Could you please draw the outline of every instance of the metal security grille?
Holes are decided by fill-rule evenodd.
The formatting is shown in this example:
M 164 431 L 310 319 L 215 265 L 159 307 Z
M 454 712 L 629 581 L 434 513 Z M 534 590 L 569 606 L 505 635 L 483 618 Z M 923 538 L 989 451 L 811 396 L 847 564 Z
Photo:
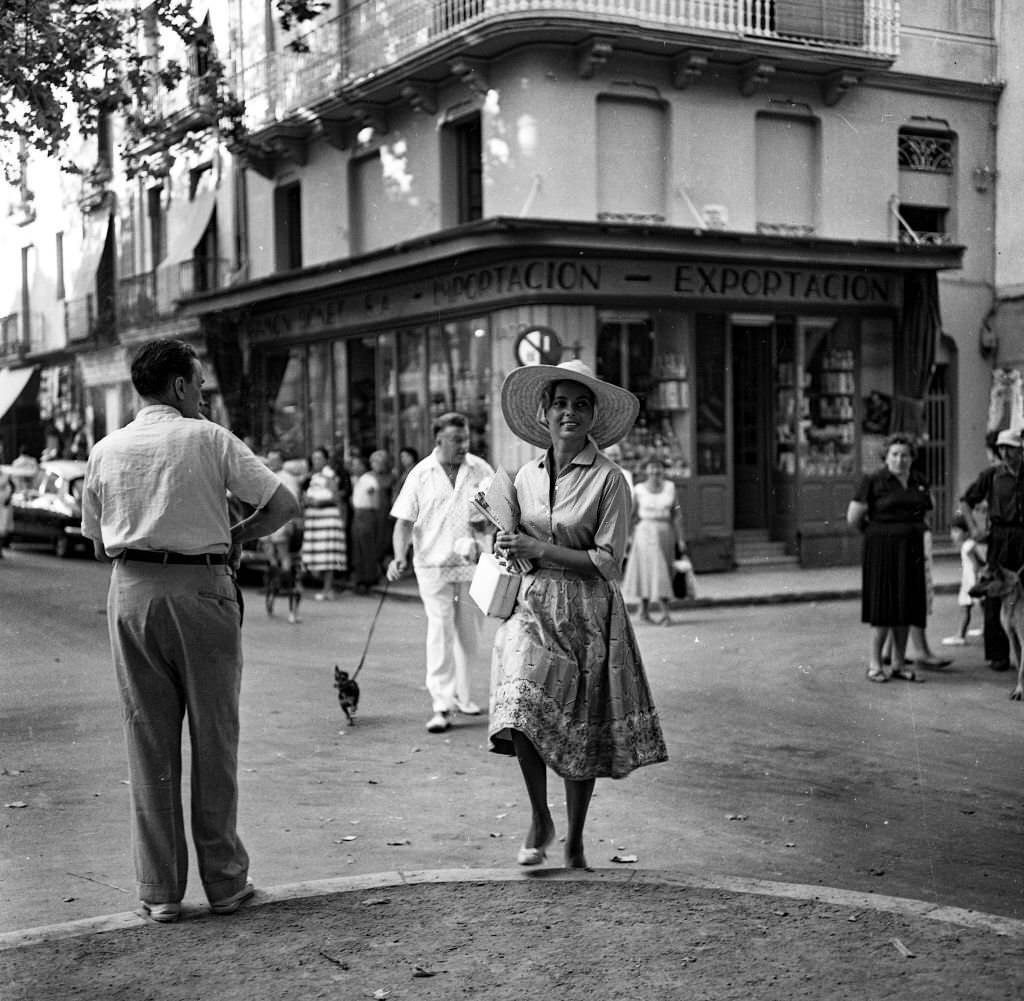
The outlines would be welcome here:
M 944 538 L 948 533 L 952 509 L 949 475 L 950 464 L 949 443 L 949 420 L 948 365 L 937 365 L 932 376 L 925 402 L 925 418 L 927 438 L 920 449 L 919 461 L 921 470 L 931 486 L 935 505 L 931 523 L 933 534 L 936 538 Z
M 917 133 L 901 129 L 898 138 L 898 164 L 900 168 L 921 172 L 949 174 L 953 172 L 955 147 L 952 136 L 927 133 Z

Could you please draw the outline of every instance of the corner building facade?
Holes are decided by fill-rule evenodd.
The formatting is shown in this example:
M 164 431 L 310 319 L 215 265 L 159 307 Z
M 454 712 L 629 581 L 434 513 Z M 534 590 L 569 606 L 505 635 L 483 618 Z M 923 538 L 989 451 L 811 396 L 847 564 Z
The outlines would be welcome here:
M 287 56 L 264 35 L 258 3 L 232 28 L 254 60 L 239 66 L 237 82 L 251 119 L 249 140 L 232 150 L 246 279 L 186 298 L 180 316 L 200 326 L 233 427 L 298 455 L 321 443 L 346 456 L 376 448 L 428 450 L 432 417 L 453 408 L 471 416 L 474 451 L 513 470 L 531 454 L 501 423 L 498 388 L 515 365 L 579 357 L 641 398 L 641 419 L 622 445 L 626 464 L 638 471 L 651 455 L 665 460 L 678 488 L 697 569 L 728 569 L 769 552 L 810 566 L 855 561 L 859 553 L 843 517 L 859 476 L 878 466 L 884 435 L 904 428 L 922 437 L 921 461 L 936 493 L 935 532 L 944 532 L 958 490 L 982 464 L 991 368 L 977 347 L 978 332 L 991 305 L 993 203 L 974 163 L 994 155 L 993 27 L 986 4 L 953 3 L 939 16 L 925 0 L 854 3 L 684 2 L 670 18 L 661 4 L 565 3 L 420 3 L 398 0 L 385 20 L 358 6 L 329 18 L 308 37 L 308 54 Z

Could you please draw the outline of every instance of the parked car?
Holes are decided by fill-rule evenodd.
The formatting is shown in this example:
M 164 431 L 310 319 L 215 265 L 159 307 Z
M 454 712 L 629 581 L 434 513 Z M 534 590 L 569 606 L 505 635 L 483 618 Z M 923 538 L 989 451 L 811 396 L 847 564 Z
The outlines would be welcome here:
M 86 462 L 73 460 L 50 460 L 39 463 L 39 472 L 30 483 L 23 478 L 15 478 L 15 491 L 12 497 L 13 519 L 12 542 L 47 543 L 59 557 L 67 557 L 77 549 L 89 546 L 81 531 L 81 502 L 86 466 Z M 8 466 L 8 472 L 18 473 Z

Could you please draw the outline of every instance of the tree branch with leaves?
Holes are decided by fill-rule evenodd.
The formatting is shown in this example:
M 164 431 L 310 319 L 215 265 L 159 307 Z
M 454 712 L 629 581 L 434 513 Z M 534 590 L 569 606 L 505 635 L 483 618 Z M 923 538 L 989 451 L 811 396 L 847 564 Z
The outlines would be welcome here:
M 101 115 L 118 110 L 126 115 L 130 143 L 159 142 L 174 126 L 159 110 L 156 94 L 192 84 L 207 126 L 215 126 L 234 139 L 240 136 L 244 108 L 232 93 L 223 62 L 217 56 L 207 23 L 196 21 L 190 0 L 152 0 L 151 4 L 121 0 L 1 0 L 0 5 L 0 164 L 7 179 L 16 182 L 23 171 L 17 152 L 24 146 L 57 159 L 66 170 L 79 171 L 67 144 L 75 131 L 84 137 L 95 135 Z M 199 77 L 175 60 L 161 61 L 158 51 L 146 50 L 147 33 L 172 32 L 188 50 L 206 52 Z M 324 0 L 274 0 L 281 29 L 287 33 L 320 15 L 330 5 Z M 287 44 L 292 50 L 303 51 L 300 36 Z

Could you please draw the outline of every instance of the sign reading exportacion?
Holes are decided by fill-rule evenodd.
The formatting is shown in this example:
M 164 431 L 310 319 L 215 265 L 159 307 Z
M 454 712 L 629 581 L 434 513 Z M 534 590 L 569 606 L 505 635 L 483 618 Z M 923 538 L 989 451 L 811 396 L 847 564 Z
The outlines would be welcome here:
M 680 304 L 695 308 L 712 303 L 767 309 L 840 308 L 863 310 L 896 310 L 902 303 L 902 279 L 899 272 L 850 268 L 819 268 L 737 262 L 605 259 L 595 260 L 554 257 L 518 260 L 450 271 L 413 281 L 379 282 L 373 293 L 337 288 L 303 304 L 253 317 L 254 337 L 309 336 L 367 324 L 398 321 L 441 310 L 494 307 L 521 302 L 595 303 L 605 306 L 616 303 Z

